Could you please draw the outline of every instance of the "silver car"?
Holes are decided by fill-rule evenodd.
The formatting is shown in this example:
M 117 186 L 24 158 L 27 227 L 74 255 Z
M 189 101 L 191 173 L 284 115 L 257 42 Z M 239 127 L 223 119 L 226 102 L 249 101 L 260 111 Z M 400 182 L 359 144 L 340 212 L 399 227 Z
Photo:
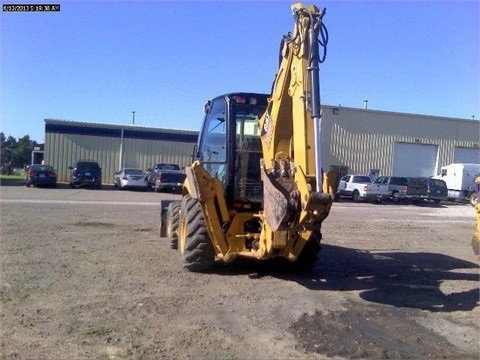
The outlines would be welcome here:
M 134 188 L 146 190 L 148 186 L 147 177 L 146 173 L 142 169 L 134 168 L 124 168 L 114 173 L 114 183 L 115 187 L 119 189 Z

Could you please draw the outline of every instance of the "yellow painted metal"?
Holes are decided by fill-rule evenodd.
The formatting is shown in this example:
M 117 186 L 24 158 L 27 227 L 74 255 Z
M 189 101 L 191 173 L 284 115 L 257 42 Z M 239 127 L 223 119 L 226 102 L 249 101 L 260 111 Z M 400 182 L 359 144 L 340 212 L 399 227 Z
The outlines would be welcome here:
M 208 229 L 217 257 L 229 261 L 239 256 L 263 259 L 280 256 L 293 261 L 297 259 L 314 232 L 320 230 L 321 223 L 328 215 L 333 202 L 335 174 L 323 174 L 322 188 L 320 193 L 315 193 L 316 183 L 314 128 L 311 110 L 306 102 L 310 97 L 310 88 L 308 72 L 309 62 L 309 46 L 306 42 L 310 21 L 319 15 L 319 9 L 314 6 L 306 7 L 301 2 L 291 6 L 295 13 L 295 25 L 291 40 L 284 43 L 282 50 L 282 57 L 267 110 L 260 120 L 261 137 L 264 165 L 262 171 L 271 175 L 276 169 L 285 168 L 289 175 L 285 176 L 287 191 L 282 192 L 287 200 L 278 202 L 288 206 L 287 216 L 274 226 L 267 221 L 264 210 L 257 213 L 233 210 L 227 207 L 219 180 L 211 176 L 199 161 L 186 168 L 187 177 L 185 182 L 184 191 L 200 201 Z M 246 234 L 247 223 L 254 223 L 258 221 L 258 229 Z
M 314 129 L 311 110 L 306 103 L 310 95 L 310 79 L 308 75 L 309 59 L 309 51 L 307 39 L 307 34 L 312 17 L 319 14 L 319 9 L 314 6 L 305 7 L 302 3 L 297 3 L 292 6 L 292 10 L 297 14 L 294 30 L 291 37 L 291 41 L 284 42 L 281 54 L 282 58 L 267 111 L 260 120 L 265 171 L 270 173 L 281 166 L 282 161 L 290 165 L 294 174 L 293 184 L 292 188 L 297 192 L 301 204 L 299 213 L 289 231 L 272 231 L 265 216 L 261 215 L 263 224 L 260 245 L 268 255 L 273 249 L 285 248 L 285 256 L 295 259 L 300 253 L 315 227 L 319 227 L 324 218 L 328 216 L 333 200 L 335 174 L 323 174 L 322 192 L 326 195 L 319 202 L 319 194 L 313 193 L 316 183 L 315 174 Z
M 475 255 L 480 256 L 480 203 L 476 202 L 478 203 L 475 205 L 476 217 L 476 225 L 474 233 L 471 244 Z M 476 184 L 480 184 L 480 176 L 478 176 L 475 180 Z
M 185 167 L 186 177 L 183 193 L 188 193 L 200 202 L 206 222 L 208 231 L 215 250 L 217 254 L 227 254 L 229 248 L 221 226 L 229 221 L 229 215 L 220 182 L 216 177 L 212 177 L 199 161 L 195 161 L 191 166 Z M 184 232 L 181 231 L 180 242 L 184 241 L 183 236 Z
M 282 58 L 277 76 L 274 85 L 273 93 L 268 106 L 268 110 L 260 120 L 260 128 L 268 129 L 262 139 L 263 150 L 266 169 L 270 170 L 271 164 L 270 160 L 278 161 L 282 159 L 295 159 L 295 164 L 301 167 L 307 176 L 311 177 L 315 175 L 314 148 L 314 137 L 312 116 L 305 105 L 306 97 L 308 93 L 308 76 L 307 72 L 308 64 L 308 44 L 306 44 L 309 18 L 305 13 L 296 21 L 292 37 L 293 41 L 284 43 L 282 50 Z M 301 2 L 292 6 L 293 10 L 308 9 L 308 13 L 318 13 L 318 8 L 311 6 L 306 9 Z
M 474 252 L 475 255 L 480 256 L 480 203 L 477 203 L 475 207 L 476 215 L 476 226 L 474 234 L 472 240 L 472 248 Z

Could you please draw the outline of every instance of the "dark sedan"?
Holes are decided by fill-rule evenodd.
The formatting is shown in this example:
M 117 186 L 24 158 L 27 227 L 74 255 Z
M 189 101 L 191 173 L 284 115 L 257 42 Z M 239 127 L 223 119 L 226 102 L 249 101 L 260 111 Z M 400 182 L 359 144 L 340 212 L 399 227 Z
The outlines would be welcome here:
M 57 174 L 53 167 L 49 165 L 38 164 L 34 164 L 29 167 L 26 176 L 26 187 L 35 186 L 51 186 L 55 187 L 57 184 Z

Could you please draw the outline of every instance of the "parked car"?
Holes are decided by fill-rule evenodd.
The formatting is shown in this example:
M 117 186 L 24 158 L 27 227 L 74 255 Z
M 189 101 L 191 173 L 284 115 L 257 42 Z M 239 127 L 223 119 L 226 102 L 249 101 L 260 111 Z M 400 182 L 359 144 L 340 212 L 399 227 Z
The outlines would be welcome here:
M 29 166 L 26 173 L 26 187 L 35 186 L 51 186 L 55 187 L 57 184 L 57 173 L 51 165 L 38 164 L 34 164 Z
M 147 176 L 145 172 L 141 169 L 135 168 L 124 168 L 114 173 L 114 186 L 119 189 L 123 189 L 132 188 L 142 189 L 146 190 L 148 187 Z
M 102 185 L 102 170 L 98 162 L 91 160 L 78 160 L 74 165 L 69 167 L 71 171 L 70 176 L 70 186 L 73 188 L 81 186 L 88 186 L 100 189 Z
M 408 184 L 408 180 L 406 177 L 388 176 L 381 176 L 375 180 L 374 183 L 383 184 L 388 186 L 389 199 L 393 200 L 396 204 L 406 199 L 406 196 Z
M 448 189 L 445 181 L 439 179 L 422 177 L 409 177 L 408 180 L 408 186 L 407 190 L 406 197 L 413 202 L 425 200 L 430 200 L 436 203 L 448 200 Z
M 368 175 L 357 175 L 349 174 L 342 177 L 339 183 L 335 196 L 335 200 L 339 200 L 342 197 L 351 197 L 354 202 L 358 202 L 362 200 L 374 201 L 381 202 L 387 198 L 388 198 L 388 186 L 386 185 L 373 183 Z
M 153 166 L 147 170 L 148 178 L 148 185 L 150 186 L 157 192 L 161 190 L 167 190 L 172 191 L 180 190 L 187 175 L 181 170 L 179 164 L 174 164 L 160 163 Z

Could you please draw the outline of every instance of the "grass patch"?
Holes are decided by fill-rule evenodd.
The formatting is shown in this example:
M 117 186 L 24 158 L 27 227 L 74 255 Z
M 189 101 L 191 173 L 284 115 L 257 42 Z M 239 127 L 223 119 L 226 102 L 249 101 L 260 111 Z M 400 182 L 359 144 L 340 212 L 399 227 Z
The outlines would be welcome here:
M 93 326 L 88 328 L 83 332 L 87 335 L 96 336 L 102 336 L 107 334 L 111 332 L 111 330 L 105 327 L 101 326 Z
M 0 175 L 0 179 L 4 181 L 12 181 L 25 180 L 25 174 L 21 173 L 23 174 L 5 175 Z
M 0 303 L 6 303 L 10 301 L 12 301 L 12 299 L 6 294 L 2 291 L 0 291 Z

